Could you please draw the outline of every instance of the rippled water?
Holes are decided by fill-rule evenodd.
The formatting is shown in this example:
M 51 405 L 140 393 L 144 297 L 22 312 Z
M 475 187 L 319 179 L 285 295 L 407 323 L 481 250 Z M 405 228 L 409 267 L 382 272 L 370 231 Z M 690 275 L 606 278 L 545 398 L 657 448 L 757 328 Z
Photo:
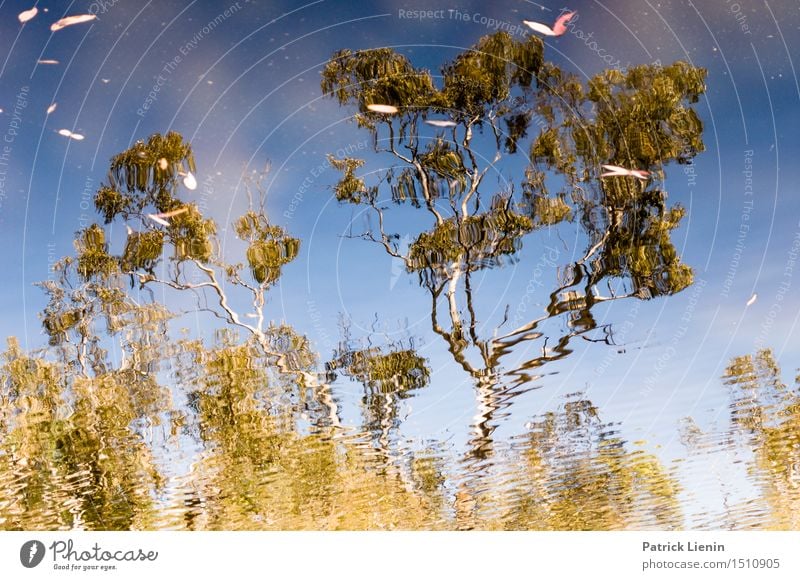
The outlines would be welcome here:
M 5 434 L 0 462 L 0 522 L 4 529 L 521 529 L 543 530 L 724 528 L 796 528 L 800 498 L 799 441 L 800 401 L 794 391 L 781 383 L 778 369 L 769 352 L 733 360 L 718 388 L 728 388 L 730 427 L 721 432 L 703 431 L 689 418 L 680 426 L 684 456 L 665 463 L 645 441 L 626 441 L 585 393 L 568 394 L 509 438 L 495 441 L 484 424 L 476 422 L 468 453 L 459 453 L 450 442 L 431 438 L 416 442 L 403 437 L 401 409 L 427 375 L 400 361 L 409 350 L 382 355 L 375 349 L 338 358 L 337 365 L 362 383 L 361 426 L 342 425 L 334 387 L 308 386 L 270 366 L 252 347 L 229 345 L 204 353 L 188 342 L 176 348 L 171 368 L 188 394 L 186 405 L 176 406 L 170 392 L 136 367 L 155 362 L 141 359 L 129 368 L 89 380 L 75 379 L 68 402 L 61 397 L 64 378 L 56 365 L 29 358 L 13 347 L 7 352 L 3 370 Z M 688 511 L 700 495 L 721 497 L 723 509 Z M 688 491 L 681 481 L 686 473 L 698 478 Z

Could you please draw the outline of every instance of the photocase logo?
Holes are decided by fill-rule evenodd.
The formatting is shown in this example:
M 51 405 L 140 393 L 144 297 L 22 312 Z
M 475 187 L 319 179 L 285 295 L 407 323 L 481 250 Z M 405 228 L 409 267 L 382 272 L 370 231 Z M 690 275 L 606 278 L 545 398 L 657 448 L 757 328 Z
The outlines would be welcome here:
M 43 543 L 37 540 L 30 540 L 23 544 L 20 550 L 20 560 L 23 566 L 27 568 L 33 568 L 40 564 L 45 555 L 45 547 Z

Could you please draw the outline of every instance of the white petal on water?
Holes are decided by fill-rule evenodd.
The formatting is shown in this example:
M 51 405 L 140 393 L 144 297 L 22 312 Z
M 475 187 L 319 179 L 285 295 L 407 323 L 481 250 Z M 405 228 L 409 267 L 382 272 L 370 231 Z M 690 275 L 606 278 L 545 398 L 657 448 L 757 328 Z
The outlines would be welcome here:
M 58 60 L 54 59 L 40 59 L 36 62 L 39 64 L 48 65 L 57 65 L 61 63 Z
M 426 120 L 425 123 L 435 127 L 453 127 L 457 125 L 457 123 L 453 121 L 449 120 L 440 120 L 435 119 L 431 120 Z
M 169 226 L 169 222 L 165 220 L 168 218 L 173 217 L 180 214 L 188 212 L 188 207 L 183 207 L 178 209 L 168 212 L 156 214 L 147 214 L 147 217 L 156 222 L 160 224 L 165 226 Z
M 750 306 L 756 302 L 757 298 L 757 294 L 755 292 L 748 301 L 747 300 L 746 306 Z
M 542 34 L 549 36 L 555 36 L 555 33 L 552 28 L 542 23 L 527 20 L 523 20 L 523 23 L 535 31 Z
M 37 6 L 32 8 L 24 11 L 18 14 L 18 18 L 21 23 L 27 22 L 34 18 L 38 14 L 38 10 Z
M 166 159 L 167 158 L 159 158 L 158 163 L 159 169 L 164 170 L 168 169 L 168 163 Z
M 62 129 L 58 131 L 58 134 L 75 140 L 83 140 L 84 136 L 80 134 L 76 133 L 73 132 L 67 129 Z
M 195 190 L 197 186 L 197 182 L 195 178 L 191 172 L 188 172 L 184 178 L 183 182 L 186 187 L 191 190 Z
M 601 166 L 608 172 L 601 174 L 601 177 L 626 176 L 632 176 L 643 180 L 647 180 L 650 174 L 648 171 L 640 170 L 634 170 L 614 165 L 605 164 Z
M 57 31 L 69 26 L 91 21 L 97 18 L 97 16 L 92 14 L 85 14 L 81 15 L 74 15 L 63 18 L 52 24 L 50 28 L 53 32 Z
M 46 113 L 48 115 L 52 113 L 56 110 L 57 106 L 57 103 L 53 103 L 47 108 Z
M 156 222 L 160 224 L 165 226 L 169 226 L 169 222 L 168 222 L 157 215 L 153 214 L 147 214 L 147 217 Z
M 158 217 L 165 219 L 188 212 L 188 207 L 183 207 L 167 212 L 158 214 L 154 214 Z
M 110 79 L 102 78 L 101 77 L 101 82 L 105 83 L 103 84 L 108 84 L 110 81 Z
M 374 112 L 388 114 L 394 114 L 398 112 L 397 107 L 391 105 L 379 104 L 367 104 L 367 109 Z

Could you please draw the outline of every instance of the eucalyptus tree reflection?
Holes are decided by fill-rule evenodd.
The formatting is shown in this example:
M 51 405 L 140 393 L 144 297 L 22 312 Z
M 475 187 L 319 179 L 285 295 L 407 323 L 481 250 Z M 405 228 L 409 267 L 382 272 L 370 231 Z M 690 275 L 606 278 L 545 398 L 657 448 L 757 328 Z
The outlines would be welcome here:
M 754 453 L 749 475 L 751 479 L 761 490 L 761 498 L 768 508 L 767 518 L 760 518 L 759 525 L 774 529 L 797 530 L 800 525 L 800 438 L 800 396 L 797 388 L 800 384 L 800 377 L 796 378 L 793 389 L 783 382 L 780 368 L 771 350 L 759 350 L 755 355 L 746 355 L 732 359 L 723 377 L 732 397 L 730 408 L 733 433 Z
M 173 408 L 169 390 L 159 383 L 156 376 L 163 361 L 173 352 L 166 335 L 166 325 L 171 315 L 161 304 L 141 304 L 126 292 L 125 284 L 111 260 L 95 262 L 97 269 L 89 273 L 85 260 L 66 257 L 53 266 L 53 278 L 41 284 L 50 301 L 41 315 L 55 361 L 45 352 L 25 354 L 13 339 L 9 344 L 0 375 L 3 435 L 0 439 L 0 470 L 13 481 L 3 488 L 4 499 L 0 525 L 12 529 L 143 529 L 151 526 L 156 511 L 155 498 L 165 482 L 151 445 L 159 428 L 164 430 L 161 442 L 173 436 L 183 414 Z M 103 246 L 103 231 L 92 227 L 75 240 L 79 249 L 91 244 Z M 108 355 L 109 340 L 118 341 L 122 357 L 119 361 Z
M 154 133 L 147 142 L 140 141 L 111 160 L 108 184 L 101 187 L 95 197 L 95 205 L 108 225 L 120 217 L 128 230 L 123 252 L 116 256 L 110 255 L 100 225 L 94 224 L 82 233 L 85 242 L 80 249 L 81 274 L 86 278 L 116 270 L 130 277 L 132 285 L 137 281 L 143 288 L 155 283 L 196 294 L 199 308 L 208 311 L 231 326 L 247 332 L 266 350 L 269 346 L 265 331 L 265 295 L 279 279 L 282 267 L 298 256 L 299 240 L 290 236 L 281 228 L 270 223 L 264 208 L 264 199 L 259 199 L 256 208 L 251 198 L 251 208 L 232 225 L 237 237 L 247 245 L 246 258 L 250 276 L 244 275 L 245 265 L 238 262 L 228 263 L 221 254 L 217 237 L 217 224 L 213 219 L 204 217 L 195 203 L 182 201 L 179 195 L 180 177 L 196 171 L 192 150 L 179 134 L 171 132 L 164 136 Z M 247 300 L 251 322 L 246 323 L 223 286 L 223 277 L 231 288 L 242 291 Z M 171 213 L 170 221 L 151 219 L 147 217 Z M 172 246 L 173 254 L 167 263 L 162 259 L 168 246 Z M 158 265 L 166 266 L 164 274 L 155 275 Z M 156 214 L 146 213 L 152 207 Z
M 193 487 L 200 503 L 204 506 L 204 527 L 215 529 L 250 528 L 269 511 L 267 506 L 285 502 L 284 495 L 294 497 L 292 486 L 307 486 L 297 501 L 310 501 L 312 492 L 323 498 L 327 488 L 323 481 L 326 466 L 331 469 L 333 449 L 330 440 L 311 433 L 307 438 L 309 453 L 292 458 L 307 462 L 320 470 L 319 488 L 312 490 L 309 483 L 299 476 L 290 480 L 288 490 L 271 483 L 271 473 L 288 458 L 287 448 L 296 440 L 293 404 L 285 404 L 283 387 L 275 382 L 271 373 L 269 357 L 254 342 L 239 344 L 231 333 L 223 333 L 216 348 L 209 351 L 196 344 L 194 367 L 201 369 L 192 382 L 189 404 L 196 417 L 196 427 L 204 449 L 201 460 L 194 466 Z M 300 503 L 284 507 L 296 512 Z
M 121 218 L 128 230 L 123 252 L 115 256 L 110 254 L 101 234 L 103 229 L 95 223 L 82 234 L 86 241 L 80 248 L 79 265 L 84 276 L 104 275 L 108 269 L 129 277 L 132 284 L 144 289 L 159 285 L 194 294 L 198 311 L 205 311 L 248 336 L 268 356 L 269 364 L 277 366 L 299 389 L 313 392 L 328 412 L 324 422 L 338 424 L 338 411 L 330 391 L 306 361 L 295 360 L 304 339 L 286 327 L 274 327 L 266 307 L 266 294 L 278 282 L 284 266 L 294 260 L 299 253 L 300 241 L 269 220 L 262 174 L 247 183 L 249 210 L 233 222 L 233 231 L 246 248 L 243 262 L 229 261 L 222 255 L 215 221 L 202 215 L 197 204 L 181 200 L 180 186 L 196 169 L 191 146 L 177 133 L 171 132 L 165 135 L 154 134 L 146 142 L 140 141 L 111 160 L 108 184 L 102 185 L 95 197 L 95 204 L 107 224 Z M 165 255 L 171 246 L 172 257 Z M 153 219 L 154 215 L 171 217 Z
M 140 432 L 143 425 L 158 426 L 170 410 L 168 394 L 152 380 L 142 377 L 132 368 L 103 372 L 90 377 L 77 375 L 63 364 L 24 354 L 15 340 L 11 340 L 0 367 L 0 418 L 0 529 L 102 529 L 123 530 L 150 528 L 156 512 L 155 497 L 163 487 L 163 480 L 151 449 Z
M 320 430 L 339 423 L 336 405 L 325 385 L 320 384 L 315 373 L 316 361 L 305 339 L 288 326 L 268 323 L 264 296 L 280 277 L 282 267 L 296 257 L 300 242 L 267 220 L 262 189 L 248 211 L 234 223 L 234 231 L 245 245 L 247 265 L 227 262 L 220 254 L 215 222 L 201 215 L 197 205 L 179 200 L 180 179 L 195 171 L 191 148 L 176 132 L 141 141 L 112 159 L 108 181 L 97 192 L 94 203 L 108 225 L 119 218 L 127 232 L 118 254 L 110 248 L 121 241 L 100 224 L 92 224 L 76 234 L 76 257 L 65 257 L 54 266 L 54 278 L 40 284 L 50 300 L 41 317 L 57 362 L 45 362 L 46 353 L 24 356 L 14 342 L 8 349 L 2 376 L 3 437 L 0 446 L 0 479 L 9 483 L 2 505 L 4 526 L 15 527 L 118 529 L 149 527 L 165 477 L 153 451 L 153 429 L 163 425 L 162 442 L 179 434 L 188 421 L 184 413 L 172 407 L 170 390 L 159 383 L 158 373 L 169 369 L 168 363 L 187 352 L 222 357 L 220 365 L 242 363 L 242 354 L 230 345 L 207 354 L 200 343 L 170 341 L 168 323 L 175 315 L 156 299 L 150 288 L 159 284 L 196 296 L 198 310 L 212 314 L 232 328 L 248 332 L 248 340 L 236 348 L 258 352 L 249 356 L 273 376 L 256 395 L 270 395 L 257 403 L 265 410 L 283 404 L 282 420 L 290 421 L 304 415 Z M 232 427 L 244 445 L 249 441 L 247 427 L 239 422 Z M 112 344 L 118 343 L 121 360 L 108 353 Z M 246 381 L 237 393 L 245 396 Z M 219 438 L 204 438 L 217 446 Z M 240 313 L 249 306 L 249 318 Z
M 689 451 L 689 459 L 710 467 L 723 500 L 724 511 L 717 514 L 699 513 L 701 527 L 709 529 L 798 529 L 800 501 L 800 397 L 800 376 L 795 377 L 793 386 L 788 385 L 771 349 L 762 349 L 755 353 L 731 358 L 722 377 L 729 394 L 729 423 L 722 429 L 705 430 L 689 416 L 683 421 L 681 439 Z M 731 487 L 731 481 L 745 477 L 756 494 L 750 493 L 742 498 L 738 492 L 742 485 Z M 744 468 L 743 474 L 735 472 Z
M 165 526 L 181 528 L 222 530 L 243 529 L 430 529 L 446 525 L 435 503 L 424 484 L 431 478 L 430 469 L 415 469 L 414 488 L 399 477 L 396 470 L 386 470 L 386 461 L 364 442 L 360 433 L 312 422 L 306 430 L 299 424 L 295 410 L 300 401 L 286 398 L 286 388 L 279 382 L 285 375 L 269 365 L 269 357 L 252 341 L 241 345 L 231 333 L 222 333 L 214 350 L 203 348 L 201 344 L 186 345 L 186 352 L 192 352 L 194 357 L 184 376 L 190 383 L 190 404 L 196 421 L 193 428 L 203 443 L 201 456 L 173 498 Z M 387 358 L 373 357 L 362 364 L 370 366 L 370 377 L 379 376 L 388 381 L 396 375 L 385 365 L 394 358 L 390 353 Z M 300 350 L 294 354 L 309 361 L 311 352 Z M 290 331 L 284 328 L 275 339 L 283 341 Z
M 344 105 L 357 105 L 356 124 L 372 134 L 375 152 L 388 159 L 389 170 L 371 172 L 369 179 L 358 174 L 368 160 L 356 158 L 329 159 L 343 175 L 333 190 L 339 202 L 366 206 L 375 221 L 359 236 L 382 246 L 387 254 L 403 262 L 430 294 L 432 330 L 445 340 L 454 359 L 476 382 L 481 410 L 476 448 L 485 448 L 490 442 L 492 415 L 517 390 L 500 388 L 501 358 L 523 341 L 541 340 L 541 354 L 506 372 L 515 376 L 517 386 L 532 380 L 528 371 L 570 354 L 569 341 L 599 328 L 591 312 L 597 303 L 631 297 L 646 299 L 678 292 L 693 282 L 691 268 L 681 262 L 670 238 L 685 212 L 680 206 L 667 206 L 665 193 L 657 184 L 666 163 L 688 163 L 702 148 L 702 125 L 691 106 L 704 91 L 705 71 L 681 62 L 668 66 L 639 66 L 624 72 L 609 70 L 586 83 L 544 61 L 542 42 L 534 36 L 519 42 L 503 31 L 486 37 L 442 67 L 439 87 L 429 71 L 415 67 L 402 55 L 388 48 L 359 51 L 342 50 L 332 56 L 322 73 L 321 91 Z M 516 261 L 524 239 L 533 232 L 562 227 L 569 222 L 579 224 L 586 247 L 580 258 L 564 266 L 541 316 L 507 329 L 509 306 L 502 320 L 478 313 L 487 300 L 478 301 L 475 273 Z M 401 207 L 390 212 L 390 202 L 424 211 L 429 223 L 410 233 L 397 231 L 389 225 L 390 215 L 409 216 Z M 602 163 L 647 170 L 652 177 L 645 182 L 634 177 L 600 178 Z M 525 174 L 493 189 L 488 171 L 499 171 L 505 157 L 510 171 Z M 567 318 L 566 331 L 552 337 L 542 323 Z M 517 159 L 529 142 L 529 166 Z M 403 233 L 413 241 L 401 251 Z M 435 123 L 437 114 L 446 116 L 447 123 Z M 442 130 L 423 129 L 431 121 Z M 605 296 L 599 288 L 603 282 L 608 286 Z M 393 108 L 370 108 L 374 104 L 388 105 Z
M 562 530 L 677 529 L 684 526 L 678 497 L 679 487 L 675 479 L 656 458 L 640 449 L 628 450 L 628 445 L 615 432 L 614 425 L 602 422 L 596 406 L 581 396 L 573 396 L 555 412 L 550 412 L 530 424 L 527 435 L 519 442 L 518 450 L 521 458 L 511 480 L 509 505 L 503 517 L 504 526 L 508 529 Z

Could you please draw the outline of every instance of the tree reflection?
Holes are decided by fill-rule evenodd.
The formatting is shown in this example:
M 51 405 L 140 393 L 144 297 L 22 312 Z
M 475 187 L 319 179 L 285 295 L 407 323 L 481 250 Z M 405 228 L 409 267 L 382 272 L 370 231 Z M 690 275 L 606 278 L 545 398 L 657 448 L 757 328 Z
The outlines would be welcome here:
M 356 430 L 348 434 L 340 429 L 311 420 L 312 429 L 304 430 L 300 423 L 309 422 L 308 407 L 299 397 L 287 396 L 284 370 L 265 358 L 255 344 L 238 345 L 229 341 L 210 351 L 196 348 L 190 402 L 203 450 L 200 458 L 179 490 L 180 503 L 169 510 L 180 515 L 168 522 L 169 526 L 196 529 L 343 529 L 401 528 L 412 529 L 437 527 L 438 512 L 425 508 L 420 495 L 409 489 L 397 470 L 387 470 L 385 459 L 375 454 Z M 391 353 L 383 357 L 361 353 L 351 355 L 353 373 L 374 371 L 367 380 L 377 388 L 386 387 L 407 368 L 394 369 L 393 364 L 406 359 L 402 353 L 398 359 Z M 373 417 L 383 425 L 386 418 Z
M 287 326 L 267 322 L 264 309 L 266 292 L 280 279 L 282 266 L 296 257 L 300 242 L 269 222 L 264 207 L 264 192 L 258 182 L 251 183 L 250 209 L 234 223 L 234 230 L 245 245 L 249 277 L 243 264 L 226 261 L 219 251 L 216 222 L 200 214 L 197 205 L 179 200 L 180 178 L 196 171 L 191 148 L 177 132 L 140 141 L 111 160 L 109 182 L 98 189 L 94 203 L 107 224 L 120 219 L 127 232 L 118 254 L 112 250 L 119 242 L 100 224 L 92 224 L 76 234 L 76 257 L 65 257 L 54 266 L 54 278 L 40 284 L 50 300 L 41 316 L 55 362 L 45 362 L 47 353 L 24 355 L 14 341 L 10 344 L 2 371 L 0 479 L 9 484 L 0 500 L 0 522 L 7 528 L 70 529 L 124 529 L 152 527 L 165 482 L 162 445 L 178 441 L 190 424 L 198 429 L 204 442 L 217 444 L 229 438 L 259 453 L 269 449 L 256 446 L 257 435 L 247 431 L 251 421 L 258 433 L 267 432 L 274 417 L 259 425 L 255 408 L 246 410 L 243 425 L 234 409 L 252 397 L 292 403 L 281 415 L 285 423 L 302 414 L 319 430 L 338 424 L 338 409 L 327 386 L 318 381 L 316 357 L 305 338 Z M 220 351 L 208 351 L 199 341 L 172 342 L 168 322 L 176 316 L 157 300 L 150 287 L 159 285 L 196 296 L 198 311 L 206 312 L 249 335 L 249 341 L 237 347 L 226 338 Z M 209 407 L 208 391 L 178 392 L 181 398 L 188 396 L 198 420 L 172 405 L 172 392 L 160 382 L 172 364 L 196 355 L 200 364 L 213 355 L 210 377 L 226 371 L 233 380 L 208 385 L 218 407 Z M 274 371 L 271 381 L 249 394 L 246 368 L 255 361 Z M 214 418 L 227 424 L 214 439 Z M 181 374 L 190 375 L 179 363 L 174 371 L 181 387 Z
M 729 387 L 732 399 L 730 405 L 733 434 L 739 436 L 753 453 L 753 459 L 749 474 L 752 479 L 761 489 L 762 498 L 768 507 L 768 520 L 760 524 L 775 529 L 798 529 L 800 518 L 798 510 L 800 506 L 800 398 L 796 388 L 789 388 L 782 380 L 780 368 L 770 350 L 766 349 L 756 353 L 732 359 L 724 374 L 725 384 Z
M 131 367 L 99 374 L 90 378 L 70 373 L 63 365 L 24 355 L 12 340 L 0 368 L 0 382 L 4 389 L 0 405 L 2 449 L 0 453 L 0 525 L 4 529 L 99 529 L 110 530 L 145 529 L 153 526 L 156 510 L 154 497 L 162 489 L 163 479 L 142 430 L 144 426 L 157 427 L 170 418 L 169 395 L 149 376 Z
M 155 134 L 113 157 L 108 179 L 95 194 L 95 205 L 103 220 L 76 234 L 76 254 L 57 262 L 54 278 L 41 284 L 49 300 L 41 319 L 50 344 L 47 352 L 27 354 L 12 339 L 0 363 L 0 526 L 4 529 L 607 529 L 680 526 L 675 482 L 655 458 L 625 444 L 588 400 L 575 398 L 537 421 L 487 469 L 471 460 L 493 457 L 496 411 L 530 384 L 538 367 L 569 355 L 571 339 L 602 329 L 591 312 L 597 303 L 631 297 L 646 299 L 676 293 L 692 283 L 691 269 L 681 263 L 670 238 L 684 211 L 668 205 L 658 180 L 665 164 L 687 162 L 702 148 L 700 123 L 690 106 L 703 93 L 703 71 L 684 64 L 636 67 L 624 74 L 610 70 L 585 85 L 544 62 L 540 40 L 517 41 L 500 32 L 487 37 L 443 67 L 441 84 L 391 49 L 338 53 L 323 70 L 323 92 L 359 106 L 356 122 L 374 135 L 376 150 L 392 157 L 395 165 L 370 185 L 358 173 L 365 159 L 331 159 L 343 177 L 333 188 L 339 201 L 368 207 L 376 226 L 361 234 L 404 264 L 431 296 L 431 327 L 477 387 L 480 414 L 468 461 L 455 465 L 448 442 L 431 440 L 414 448 L 401 438 L 402 403 L 430 383 L 431 368 L 412 341 L 355 342 L 346 337 L 326 365 L 330 379 L 339 374 L 360 384 L 361 425 L 346 425 L 336 397 L 306 336 L 270 315 L 267 296 L 299 254 L 300 240 L 270 220 L 259 180 L 249 182 L 249 208 L 231 224 L 243 250 L 240 261 L 222 254 L 217 223 L 181 195 L 196 170 L 191 146 L 178 133 Z M 520 259 L 522 246 L 533 233 L 577 223 L 582 251 L 560 269 L 541 317 L 516 321 L 484 314 L 487 302 L 479 277 Z M 178 315 L 155 297 L 154 287 L 189 297 L 219 325 L 213 342 L 189 335 L 177 340 L 171 324 Z M 405 215 L 425 214 L 428 221 L 408 234 L 408 249 L 400 250 L 401 234 L 388 227 L 389 205 L 379 196 L 384 188 Z M 502 159 L 520 157 L 529 156 L 509 168 L 523 177 L 492 188 L 489 175 Z M 538 341 L 540 354 L 511 369 L 500 363 L 517 345 Z M 600 165 L 609 163 L 649 170 L 656 178 L 600 177 Z M 747 411 L 741 421 L 759 441 L 771 441 L 767 426 Z M 455 125 L 423 134 L 424 121 L 444 114 Z M 766 445 L 764 466 L 790 453 L 777 443 Z M 401 112 L 388 116 L 370 111 L 368 104 L 392 104 Z M 567 322 L 555 332 L 547 321 Z M 115 235 L 111 224 L 126 227 Z
M 389 463 L 392 434 L 400 425 L 400 404 L 417 390 L 428 386 L 431 372 L 426 360 L 417 353 L 412 346 L 406 348 L 402 342 L 391 343 L 384 347 L 375 346 L 359 347 L 346 338 L 341 342 L 333 360 L 325 365 L 334 380 L 337 372 L 361 383 L 365 392 L 361 400 L 363 417 L 362 429 L 371 434 L 377 447 Z
M 518 387 L 534 378 L 529 372 L 571 353 L 570 340 L 599 329 L 591 310 L 598 303 L 631 297 L 646 299 L 680 292 L 693 282 L 692 269 L 681 262 L 670 236 L 685 214 L 681 206 L 668 206 L 658 180 L 669 162 L 688 163 L 702 149 L 702 124 L 691 107 L 703 92 L 705 71 L 681 62 L 668 66 L 637 66 L 624 73 L 611 69 L 585 83 L 543 60 L 543 45 L 537 37 L 518 42 L 505 32 L 488 35 L 442 68 L 439 87 L 429 71 L 415 67 L 403 56 L 388 48 L 335 53 L 322 72 L 322 91 L 344 105 L 357 105 L 356 124 L 373 135 L 375 152 L 389 158 L 390 169 L 372 173 L 372 184 L 358 174 L 367 159 L 329 157 L 332 165 L 343 173 L 333 192 L 340 202 L 366 206 L 375 222 L 358 236 L 381 245 L 390 256 L 403 262 L 408 272 L 415 272 L 431 297 L 431 322 L 434 332 L 444 339 L 454 360 L 476 381 L 481 417 L 475 442 L 476 453 L 481 456 L 490 448 L 493 413 L 519 390 L 499 387 L 501 373 L 513 376 Z M 569 222 L 578 223 L 586 246 L 579 259 L 562 266 L 543 315 L 508 328 L 508 305 L 501 320 L 479 312 L 488 302 L 479 299 L 475 273 L 516 261 L 524 239 L 534 232 L 554 228 Z M 390 215 L 409 215 L 398 208 L 390 212 L 389 198 L 396 205 L 420 209 L 427 215 L 429 227 L 410 234 L 389 226 Z M 529 163 L 522 180 L 509 179 L 494 192 L 487 172 L 500 171 L 502 158 L 510 157 L 510 170 L 520 172 L 520 162 L 513 162 L 528 141 Z M 502 368 L 500 360 L 522 342 L 541 340 L 541 354 L 514 368 Z M 600 177 L 602 163 L 647 170 L 653 177 L 644 181 L 631 177 Z M 425 122 L 444 114 L 451 127 L 434 131 L 424 130 Z M 553 336 L 544 323 L 567 317 L 567 331 Z M 396 114 L 371 111 L 375 103 L 396 107 Z M 401 251 L 403 234 L 413 241 Z M 489 309 L 497 308 L 489 296 Z
M 640 449 L 629 451 L 625 442 L 614 433 L 613 426 L 600 421 L 598 408 L 586 399 L 574 398 L 557 410 L 532 423 L 527 437 L 520 446 L 522 458 L 511 492 L 513 506 L 504 517 L 504 526 L 509 529 L 564 530 L 654 529 L 680 529 L 683 523 L 678 497 L 679 487 L 675 479 L 656 458 Z

